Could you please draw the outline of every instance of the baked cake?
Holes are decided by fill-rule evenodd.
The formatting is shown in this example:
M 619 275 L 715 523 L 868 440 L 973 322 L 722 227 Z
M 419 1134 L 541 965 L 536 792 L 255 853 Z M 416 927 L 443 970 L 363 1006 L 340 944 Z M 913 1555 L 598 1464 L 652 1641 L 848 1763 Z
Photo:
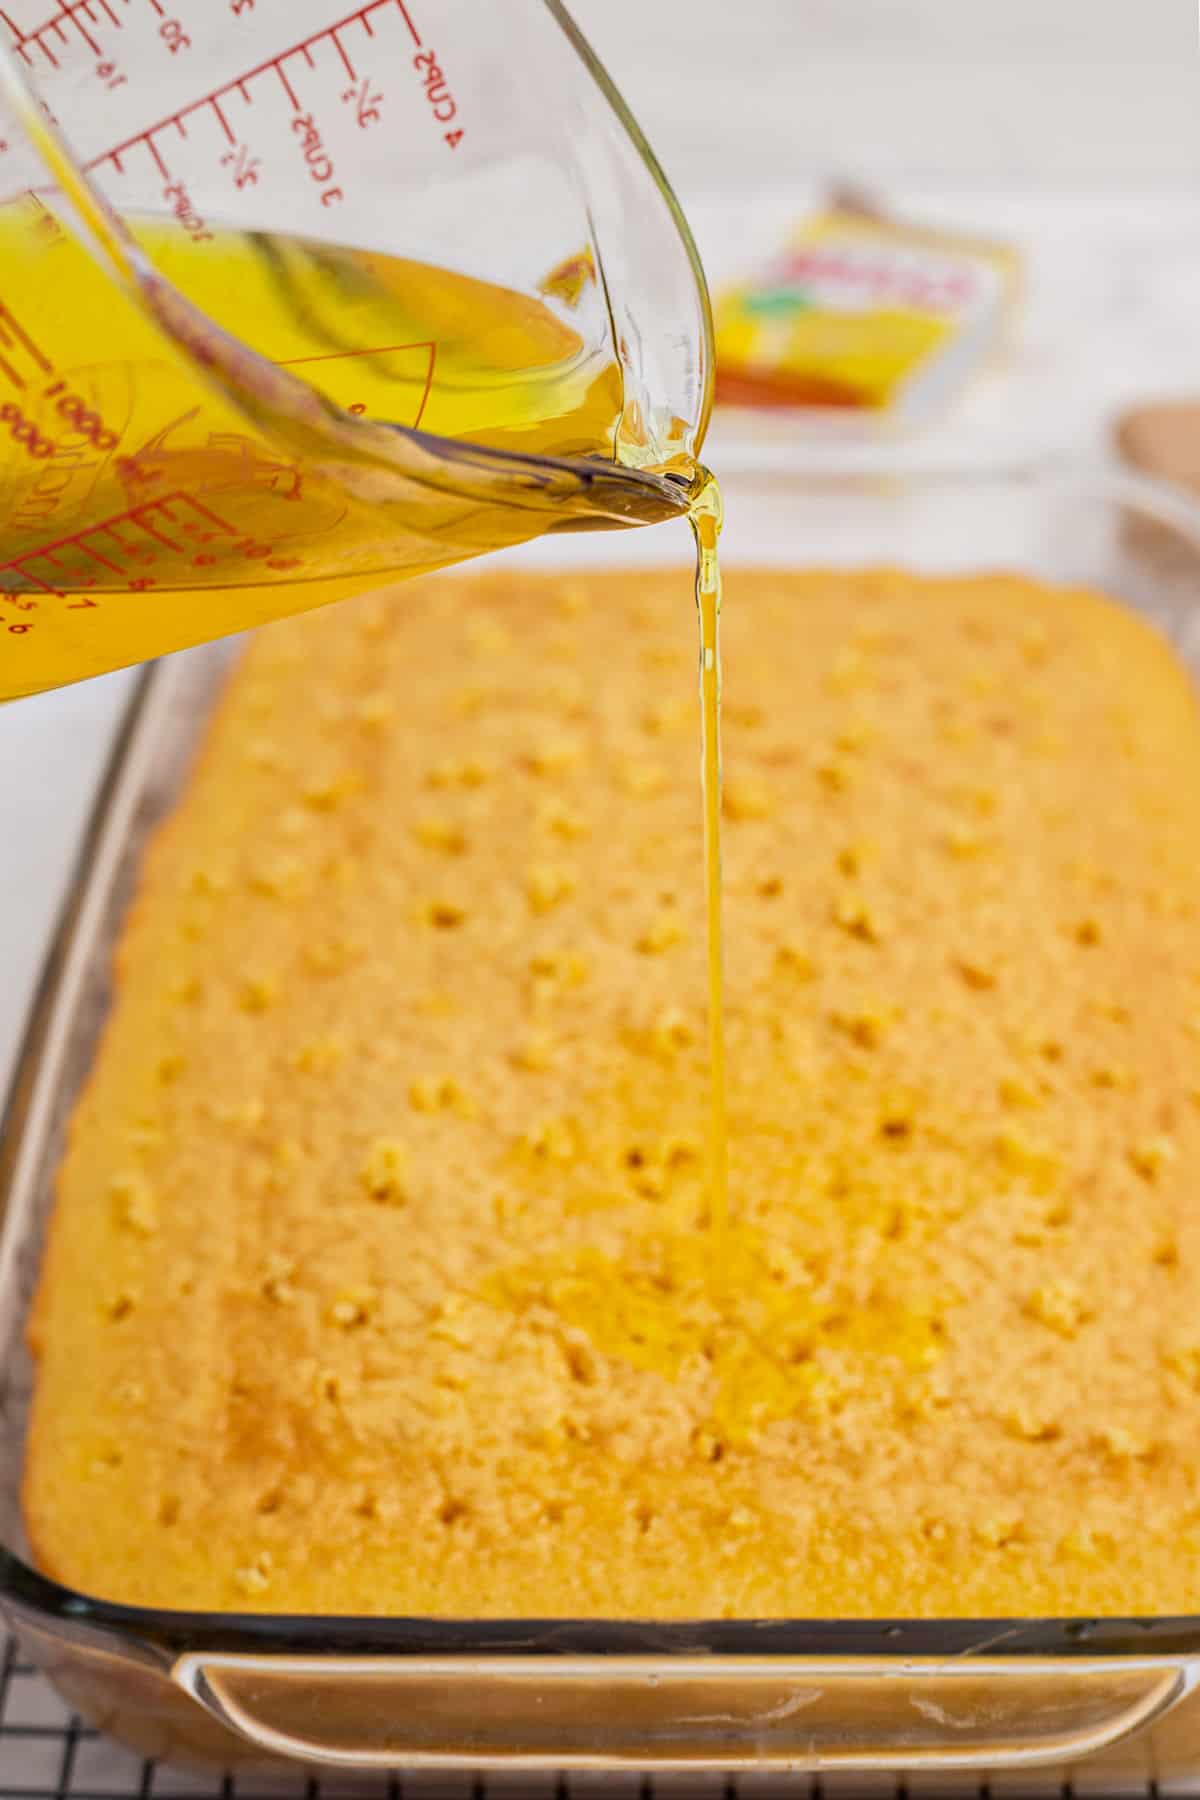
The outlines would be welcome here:
M 730 574 L 725 608 L 725 792 L 732 1229 L 718 1244 L 707 1213 L 705 972 L 694 621 L 686 571 L 574 577 L 456 573 L 264 630 L 232 678 L 183 799 L 152 847 L 120 952 L 113 1011 L 71 1131 L 32 1329 L 38 1374 L 24 1490 L 29 1531 L 42 1567 L 67 1584 L 120 1601 L 190 1608 L 361 1614 L 707 1617 L 1186 1613 L 1200 1604 L 1200 719 L 1186 673 L 1154 630 L 1105 598 L 1001 575 L 931 578 L 895 571 Z

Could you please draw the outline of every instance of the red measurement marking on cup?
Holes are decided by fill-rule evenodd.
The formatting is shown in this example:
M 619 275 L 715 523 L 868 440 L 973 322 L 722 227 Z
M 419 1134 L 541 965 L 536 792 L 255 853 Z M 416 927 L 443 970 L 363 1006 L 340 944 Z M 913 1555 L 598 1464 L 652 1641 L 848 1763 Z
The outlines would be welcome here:
M 444 72 L 438 63 L 436 53 L 430 50 L 420 50 L 412 59 L 414 69 L 419 72 L 426 97 L 433 119 L 440 124 L 449 125 L 458 117 L 457 102 L 449 86 Z M 456 149 L 464 134 L 461 127 L 456 126 L 443 133 L 444 140 L 451 149 Z
M 362 79 L 342 92 L 341 99 L 343 103 L 354 106 L 357 125 L 361 128 L 365 128 L 379 121 L 383 95 L 373 88 L 369 77 Z
M 274 77 L 281 85 L 294 109 L 301 105 L 286 66 L 296 60 L 310 68 L 314 66 L 313 49 L 326 43 L 334 49 L 351 83 L 360 79 L 353 57 L 353 33 L 357 28 L 369 42 L 375 35 L 375 21 L 386 12 L 399 13 L 414 44 L 419 47 L 422 41 L 402 0 L 369 0 L 363 5 L 207 91 L 93 157 L 84 167 L 92 169 L 108 162 L 119 174 L 124 172 L 123 158 L 136 148 L 144 148 L 155 154 L 153 141 L 159 133 L 172 128 L 186 138 L 185 119 L 207 111 L 215 118 L 227 140 L 234 137 L 220 103 L 236 92 L 247 107 L 255 103 L 251 85 L 261 77 Z M 79 4 L 108 5 L 110 0 L 79 0 Z M 118 0 L 120 4 L 129 5 L 131 0 Z
M 58 67 L 54 47 L 70 44 L 72 32 L 85 43 L 93 54 L 100 55 L 101 47 L 90 28 L 107 23 L 120 28 L 122 20 L 110 0 L 66 0 L 51 17 L 27 32 L 20 31 L 7 14 L 0 15 L 13 36 L 14 47 L 29 65 L 36 66 L 38 60 L 29 53 L 28 46 L 33 44 L 51 65 Z M 127 7 L 131 0 L 119 0 L 120 4 Z
M 308 364 L 351 360 L 365 356 L 383 355 L 410 350 L 427 350 L 428 358 L 424 386 L 415 416 L 409 429 L 419 429 L 431 390 L 437 354 L 437 343 L 432 340 L 417 340 L 404 343 L 373 347 L 349 352 L 328 353 L 289 359 L 276 359 L 279 367 L 296 367 Z M 358 404 L 350 404 L 346 410 L 357 412 L 366 410 Z
M 234 148 L 221 157 L 221 164 L 230 170 L 233 183 L 238 190 L 257 184 L 260 159 L 252 156 L 245 144 L 235 144 Z
M 315 67 L 313 48 L 326 42 L 332 47 L 352 85 L 341 97 L 354 105 L 360 127 L 377 122 L 381 96 L 372 89 L 369 76 L 361 76 L 354 60 L 353 32 L 358 29 L 369 42 L 376 37 L 376 23 L 389 12 L 398 15 L 417 54 L 414 58 L 434 119 L 444 125 L 457 120 L 457 107 L 434 56 L 423 48 L 423 40 L 405 0 L 366 0 L 365 4 L 226 81 L 95 155 L 83 166 L 90 170 L 107 163 L 117 174 L 125 174 L 125 157 L 138 146 L 147 150 L 164 178 L 167 172 L 154 141 L 159 133 L 173 127 L 181 137 L 188 137 L 185 118 L 208 110 L 215 117 L 228 143 L 235 144 L 235 136 L 219 104 L 236 90 L 245 106 L 255 103 L 249 85 L 262 75 L 275 76 L 295 111 L 303 110 L 286 65 L 298 57 L 309 70 Z M 89 25 L 102 32 L 106 23 L 120 29 L 132 6 L 148 3 L 160 20 L 159 35 L 172 53 L 188 49 L 192 41 L 178 19 L 165 18 L 163 0 L 62 0 L 57 12 L 31 31 L 21 31 L 8 13 L 0 9 L 0 24 L 7 28 L 15 49 L 32 68 L 48 62 L 58 69 L 57 47 L 70 42 L 69 25 L 99 59 L 94 70 L 110 93 L 128 86 L 128 75 L 105 53 Z M 463 127 L 456 123 L 442 134 L 452 150 L 462 140 Z M 255 0 L 232 0 L 233 11 L 251 10 Z
M 24 584 L 54 595 L 98 584 L 99 576 L 87 574 L 88 569 L 98 569 L 120 577 L 125 585 L 136 591 L 158 585 L 154 576 L 137 572 L 155 563 L 162 547 L 178 557 L 221 538 L 230 538 L 235 546 L 245 541 L 245 535 L 184 491 L 173 491 L 157 500 L 145 502 L 86 528 L 30 550 L 0 566 L 0 590 L 5 575 L 16 574 Z
M 0 300 L 0 375 L 21 392 L 26 392 L 32 384 L 39 388 L 41 397 L 54 402 L 53 409 L 60 422 L 55 429 L 82 437 L 102 452 L 115 449 L 119 440 L 119 433 L 106 426 L 100 414 L 88 406 L 85 396 L 69 389 L 65 380 L 55 379 L 45 386 L 40 377 L 56 375 L 54 366 L 6 303 Z M 36 437 L 20 436 L 15 429 L 11 433 L 16 441 L 25 443 L 32 456 L 47 457 L 53 451 L 34 447 Z M 0 419 L 15 427 L 21 416 L 0 408 Z M 33 366 L 33 371 L 27 368 L 23 374 L 16 361 L 22 357 Z
M 23 355 L 31 359 L 42 374 L 54 374 L 53 365 L 45 356 L 27 331 L 22 327 L 6 304 L 0 300 L 0 373 L 19 389 L 24 390 L 28 384 L 14 362 L 17 357 Z
M 6 402 L 0 405 L 0 435 L 6 434 L 18 450 L 36 460 L 48 460 L 54 457 L 57 447 L 54 441 L 42 433 L 36 421 L 25 414 L 16 403 Z

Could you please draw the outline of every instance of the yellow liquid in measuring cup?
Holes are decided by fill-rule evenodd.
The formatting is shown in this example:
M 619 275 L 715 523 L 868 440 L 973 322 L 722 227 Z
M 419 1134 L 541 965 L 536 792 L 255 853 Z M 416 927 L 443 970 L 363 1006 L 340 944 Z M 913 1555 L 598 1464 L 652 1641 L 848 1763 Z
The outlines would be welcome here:
M 328 440 L 302 418 L 293 430 L 273 412 L 269 433 L 210 386 L 129 295 L 117 288 L 47 210 L 31 198 L 0 208 L 0 700 L 69 682 L 339 598 L 389 576 L 408 575 L 536 535 L 552 523 L 553 495 L 507 504 L 403 480 L 356 440 Z M 429 266 L 286 238 L 146 226 L 137 233 L 158 270 L 219 327 L 352 413 L 488 447 L 611 462 L 623 391 L 619 366 L 541 300 Z

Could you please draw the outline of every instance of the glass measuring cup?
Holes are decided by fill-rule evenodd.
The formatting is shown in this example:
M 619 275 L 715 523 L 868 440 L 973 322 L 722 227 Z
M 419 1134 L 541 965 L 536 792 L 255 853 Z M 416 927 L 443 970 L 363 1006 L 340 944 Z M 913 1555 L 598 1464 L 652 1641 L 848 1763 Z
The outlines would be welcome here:
M 267 0 L 6 0 L 0 29 L 0 698 L 45 688 L 340 596 L 375 579 L 439 566 L 551 530 L 646 522 L 682 513 L 711 402 L 711 328 L 704 282 L 685 223 L 643 139 L 558 0 L 507 0 L 502 13 L 461 0 L 296 0 L 285 10 Z

